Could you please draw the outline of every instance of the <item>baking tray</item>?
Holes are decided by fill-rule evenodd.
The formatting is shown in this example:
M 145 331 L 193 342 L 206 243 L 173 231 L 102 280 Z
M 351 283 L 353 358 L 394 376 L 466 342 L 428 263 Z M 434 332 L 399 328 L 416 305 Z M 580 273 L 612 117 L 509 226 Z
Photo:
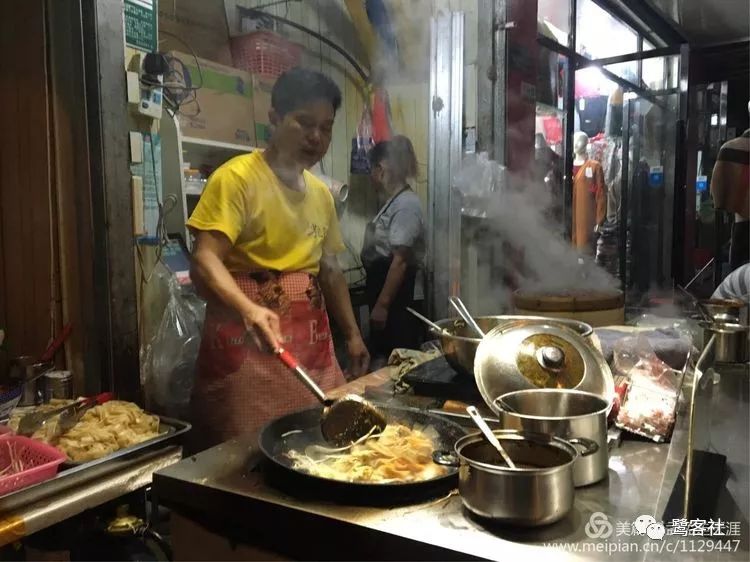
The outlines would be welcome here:
M 174 423 L 186 423 L 166 418 L 160 417 L 159 434 L 155 437 L 127 448 L 121 449 L 103 457 L 89 461 L 82 461 L 76 462 L 69 459 L 62 463 L 62 470 L 79 466 L 96 464 L 109 459 L 115 458 L 122 453 L 135 450 L 141 450 L 151 448 L 151 444 L 155 442 L 159 443 L 167 441 L 174 437 L 178 430 Z M 182 432 L 184 433 L 190 429 L 190 424 L 185 424 L 189 427 Z
M 115 471 L 120 470 L 153 454 L 158 454 L 162 449 L 181 443 L 181 437 L 191 429 L 191 424 L 171 418 L 160 416 L 160 429 L 163 425 L 168 429 L 156 437 L 138 444 L 120 450 L 95 460 L 79 463 L 68 462 L 62 465 L 61 470 L 54 478 L 0 497 L 0 513 L 19 508 Z

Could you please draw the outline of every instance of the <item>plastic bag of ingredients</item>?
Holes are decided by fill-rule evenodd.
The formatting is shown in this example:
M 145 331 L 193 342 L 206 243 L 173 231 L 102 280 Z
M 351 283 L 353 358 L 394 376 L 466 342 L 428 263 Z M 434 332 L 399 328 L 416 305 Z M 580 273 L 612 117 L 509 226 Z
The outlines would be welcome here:
M 640 336 L 632 338 L 623 338 L 618 344 L 614 353 L 614 359 L 617 371 L 627 374 L 619 384 L 625 384 L 627 389 L 616 419 L 617 427 L 659 442 L 668 441 L 674 428 L 676 411 L 684 373 L 674 370 L 658 358 L 653 348 L 645 337 Z
M 144 350 L 141 380 L 146 398 L 147 409 L 155 413 L 183 419 L 189 417 L 189 404 L 195 376 L 195 366 L 200 345 L 202 328 L 205 315 L 205 303 L 191 289 L 181 287 L 173 274 L 167 278 L 168 288 L 168 300 L 157 331 Z

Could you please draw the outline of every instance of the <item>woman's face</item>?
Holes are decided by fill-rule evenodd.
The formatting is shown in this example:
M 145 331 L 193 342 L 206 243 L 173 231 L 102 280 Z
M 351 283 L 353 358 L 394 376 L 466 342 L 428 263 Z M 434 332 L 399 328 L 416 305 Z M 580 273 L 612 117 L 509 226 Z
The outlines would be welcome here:
M 370 173 L 370 177 L 372 184 L 377 191 L 382 191 L 385 185 L 386 179 L 386 175 L 387 171 L 385 165 L 382 160 L 380 163 L 373 165 Z
M 331 142 L 335 113 L 332 105 L 324 100 L 317 100 L 304 105 L 288 113 L 281 118 L 273 110 L 270 114 L 271 122 L 276 127 L 272 139 L 272 143 L 287 159 L 299 164 L 305 168 L 311 168 L 325 156 Z

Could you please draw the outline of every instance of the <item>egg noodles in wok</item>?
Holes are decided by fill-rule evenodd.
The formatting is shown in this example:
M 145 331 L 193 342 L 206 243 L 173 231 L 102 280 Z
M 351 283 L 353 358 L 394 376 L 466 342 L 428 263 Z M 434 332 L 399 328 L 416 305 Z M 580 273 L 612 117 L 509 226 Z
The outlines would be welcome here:
M 291 450 L 286 455 L 292 462 L 294 468 L 318 477 L 351 482 L 374 483 L 403 483 L 429 480 L 444 475 L 447 469 L 432 462 L 432 455 L 438 435 L 434 428 L 417 426 L 410 428 L 401 424 L 388 424 L 381 434 L 369 434 L 347 447 L 333 449 L 317 445 L 310 445 L 301 452 L 297 450 Z

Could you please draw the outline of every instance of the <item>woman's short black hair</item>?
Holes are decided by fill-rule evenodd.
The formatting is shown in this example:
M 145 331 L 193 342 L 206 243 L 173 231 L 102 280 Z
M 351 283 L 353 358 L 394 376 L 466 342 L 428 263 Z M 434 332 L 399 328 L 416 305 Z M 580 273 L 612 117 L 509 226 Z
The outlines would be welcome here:
M 306 104 L 314 101 L 323 100 L 330 102 L 335 112 L 340 108 L 342 99 L 341 91 L 332 79 L 319 72 L 298 67 L 296 67 L 287 71 L 280 76 L 273 87 L 271 97 L 271 104 L 274 110 L 282 117 L 286 114 Z

